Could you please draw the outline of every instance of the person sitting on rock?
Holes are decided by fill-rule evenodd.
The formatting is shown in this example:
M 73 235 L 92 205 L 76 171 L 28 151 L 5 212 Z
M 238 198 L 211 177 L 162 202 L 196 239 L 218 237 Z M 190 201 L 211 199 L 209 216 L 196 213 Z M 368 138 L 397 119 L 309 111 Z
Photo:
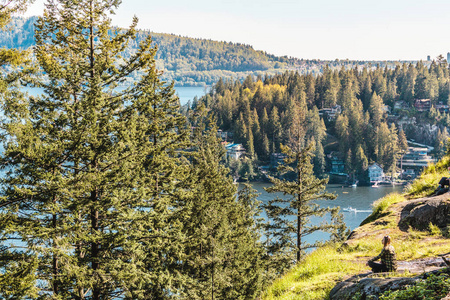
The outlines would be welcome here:
M 397 269 L 396 256 L 394 247 L 390 244 L 391 240 L 390 236 L 384 236 L 382 240 L 383 248 L 379 255 L 369 260 L 367 264 L 372 268 L 373 273 L 388 272 L 395 272 Z M 375 261 L 381 258 L 381 263 L 376 263 Z

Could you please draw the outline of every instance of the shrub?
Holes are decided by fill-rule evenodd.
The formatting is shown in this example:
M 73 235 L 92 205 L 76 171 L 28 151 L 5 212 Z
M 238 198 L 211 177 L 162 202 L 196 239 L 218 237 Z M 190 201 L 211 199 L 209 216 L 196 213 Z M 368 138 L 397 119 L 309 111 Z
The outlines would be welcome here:
M 405 201 L 405 198 L 401 195 L 397 193 L 392 193 L 376 201 L 372 204 L 373 210 L 372 214 L 367 217 L 361 224 L 362 225 L 366 224 L 375 220 L 383 216 L 389 206 L 393 205 L 393 204 Z
M 442 274 L 438 276 L 430 275 L 427 279 L 418 281 L 415 285 L 409 286 L 406 289 L 394 291 L 388 291 L 381 295 L 380 300 L 413 300 L 417 299 L 438 300 L 444 298 L 450 291 L 450 279 L 448 274 Z
M 431 235 L 433 236 L 437 236 L 441 234 L 441 231 L 439 227 L 430 222 L 428 228 L 429 230 Z

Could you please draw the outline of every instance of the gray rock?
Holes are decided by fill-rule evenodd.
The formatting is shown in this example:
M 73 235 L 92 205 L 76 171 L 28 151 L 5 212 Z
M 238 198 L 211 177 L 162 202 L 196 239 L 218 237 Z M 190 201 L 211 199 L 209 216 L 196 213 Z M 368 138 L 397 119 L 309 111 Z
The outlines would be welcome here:
M 368 277 L 364 278 L 353 278 L 340 283 L 333 288 L 330 293 L 330 300 L 351 300 L 355 295 L 359 294 L 361 297 L 361 299 L 365 299 L 369 296 L 375 296 L 377 297 L 386 291 L 391 290 L 397 290 L 407 285 L 414 284 L 420 278 L 373 278 Z
M 439 197 L 440 198 L 434 199 L 430 199 L 419 201 L 413 201 L 405 206 L 402 211 L 400 217 L 400 227 L 404 228 L 410 226 L 416 229 L 421 230 L 426 230 L 429 226 L 430 222 L 435 225 L 439 227 L 444 228 L 450 224 L 450 203 L 447 199 L 443 199 Z
M 425 273 L 415 277 L 380 277 L 383 276 L 389 276 L 389 273 L 379 274 L 368 273 L 355 276 L 337 284 L 331 291 L 329 297 L 330 300 L 350 300 L 359 294 L 359 299 L 365 300 L 366 299 L 378 299 L 380 295 L 387 291 L 392 290 L 392 291 L 402 289 L 407 286 L 415 284 L 419 280 L 426 278 L 431 274 L 450 273 L 450 268 L 441 268 L 441 269 Z M 373 277 L 375 276 L 381 276 L 379 277 Z

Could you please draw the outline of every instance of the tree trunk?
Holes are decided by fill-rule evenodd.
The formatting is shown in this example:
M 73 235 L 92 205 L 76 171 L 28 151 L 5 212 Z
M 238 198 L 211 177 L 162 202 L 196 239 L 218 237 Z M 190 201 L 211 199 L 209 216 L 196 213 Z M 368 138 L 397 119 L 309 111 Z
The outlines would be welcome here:
M 99 268 L 99 243 L 95 241 L 91 243 L 91 256 L 92 268 L 94 276 L 96 276 L 96 272 Z M 97 233 L 99 228 L 99 211 L 95 208 L 91 208 L 91 226 L 93 234 Z M 97 280 L 93 287 L 92 291 L 93 295 L 92 300 L 100 300 L 100 287 Z M 94 204 L 97 201 L 98 195 L 98 190 L 91 192 L 91 199 Z
M 58 287 L 58 257 L 56 253 L 53 253 L 53 260 L 52 264 L 53 272 L 53 291 L 54 295 L 58 295 L 59 292 Z M 53 238 L 53 249 L 55 249 L 58 247 L 56 242 L 57 236 L 56 232 L 57 222 L 57 215 L 53 213 L 52 221 L 52 225 L 55 232 Z M 56 197 L 54 197 L 53 202 L 56 203 Z
M 297 263 L 300 262 L 301 256 L 301 245 L 302 239 L 301 240 L 302 223 L 301 212 L 302 204 L 301 206 L 302 196 L 302 191 L 300 186 L 297 197 L 298 197 L 297 202 L 298 200 L 297 207 Z M 297 169 L 298 173 L 298 177 L 297 179 L 299 183 L 300 185 L 301 183 L 302 174 L 300 168 Z M 296 158 L 299 159 L 299 158 L 300 157 Z

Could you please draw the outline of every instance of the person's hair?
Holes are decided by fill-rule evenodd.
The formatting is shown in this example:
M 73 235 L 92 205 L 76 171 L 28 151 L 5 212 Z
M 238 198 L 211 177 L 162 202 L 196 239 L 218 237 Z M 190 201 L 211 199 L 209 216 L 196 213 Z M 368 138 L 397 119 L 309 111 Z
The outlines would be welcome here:
M 391 240 L 390 236 L 384 236 L 383 239 L 383 244 L 385 248 L 390 245 L 391 241 Z

